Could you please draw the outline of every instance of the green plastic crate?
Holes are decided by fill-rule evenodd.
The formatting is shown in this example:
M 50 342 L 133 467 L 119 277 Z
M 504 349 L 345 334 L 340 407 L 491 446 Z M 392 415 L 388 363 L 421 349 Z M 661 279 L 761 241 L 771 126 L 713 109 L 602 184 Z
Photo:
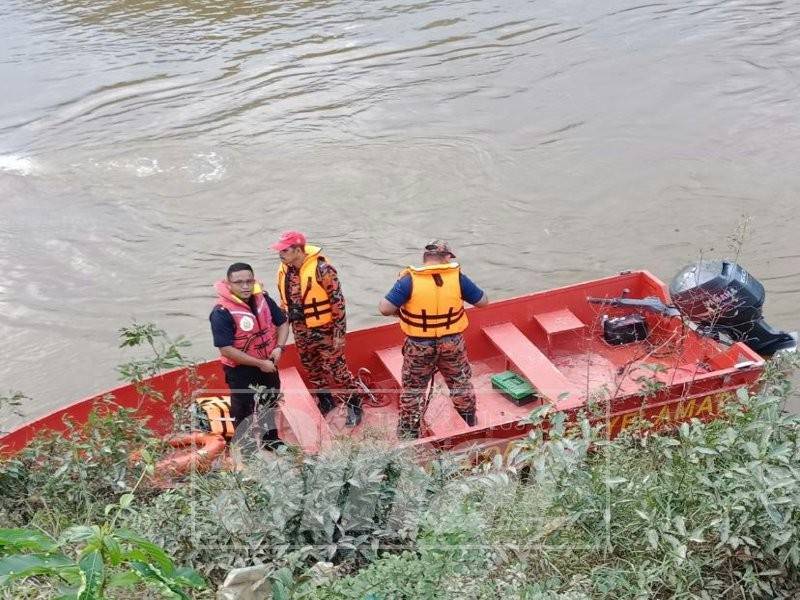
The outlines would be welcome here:
M 492 386 L 497 389 L 508 399 L 518 405 L 523 405 L 535 400 L 537 396 L 535 388 L 521 376 L 511 371 L 506 371 L 501 373 L 496 374 L 491 377 Z

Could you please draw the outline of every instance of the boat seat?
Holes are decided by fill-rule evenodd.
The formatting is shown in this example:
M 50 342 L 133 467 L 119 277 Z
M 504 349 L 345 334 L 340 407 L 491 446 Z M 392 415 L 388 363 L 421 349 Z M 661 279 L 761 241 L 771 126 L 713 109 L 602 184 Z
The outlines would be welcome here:
M 577 386 L 568 380 L 524 333 L 511 322 L 482 328 L 483 332 L 496 347 L 505 355 L 507 362 L 512 364 L 536 389 L 540 396 L 554 404 L 560 404 L 562 400 L 573 400 L 580 396 Z
M 279 437 L 287 443 L 298 444 L 305 452 L 316 453 L 331 442 L 332 436 L 330 429 L 296 367 L 280 369 L 280 375 L 282 395 L 278 423 Z
M 399 388 L 402 388 L 402 368 L 403 362 L 402 347 L 398 346 L 374 351 L 381 362 L 390 374 Z
M 545 334 L 547 341 L 547 349 L 548 353 L 556 343 L 561 340 L 568 340 L 572 341 L 578 335 L 585 333 L 587 327 L 570 309 L 564 308 L 558 310 L 542 313 L 533 314 L 533 319 L 541 328 Z

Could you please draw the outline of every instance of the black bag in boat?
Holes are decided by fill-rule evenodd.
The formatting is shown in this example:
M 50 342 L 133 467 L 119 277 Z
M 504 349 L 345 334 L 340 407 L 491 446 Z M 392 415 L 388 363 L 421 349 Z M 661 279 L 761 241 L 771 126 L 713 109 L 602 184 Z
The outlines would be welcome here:
M 636 314 L 605 319 L 603 322 L 603 335 L 606 342 L 612 345 L 618 345 L 630 343 L 646 339 L 648 335 L 648 329 L 646 320 L 642 315 Z

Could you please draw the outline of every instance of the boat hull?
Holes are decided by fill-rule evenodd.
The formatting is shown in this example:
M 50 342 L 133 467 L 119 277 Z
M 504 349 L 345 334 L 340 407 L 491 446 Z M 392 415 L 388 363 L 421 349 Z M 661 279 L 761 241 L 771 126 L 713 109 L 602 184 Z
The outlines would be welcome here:
M 437 378 L 422 423 L 422 438 L 416 443 L 443 449 L 503 446 L 507 441 L 526 435 L 531 426 L 522 420 L 536 407 L 546 404 L 573 420 L 583 412 L 596 422 L 605 423 L 610 438 L 645 418 L 658 428 L 695 418 L 712 419 L 736 389 L 754 385 L 763 370 L 764 360 L 741 342 L 729 347 L 699 335 L 679 318 L 645 313 L 649 334 L 646 339 L 619 345 L 607 344 L 602 335 L 602 320 L 632 313 L 632 308 L 613 308 L 588 302 L 587 297 L 656 297 L 668 304 L 667 287 L 647 271 L 636 271 L 499 301 L 481 309 L 469 309 L 470 326 L 465 335 L 478 402 L 476 427 L 468 427 L 453 409 L 442 381 Z M 340 407 L 323 417 L 316 408 L 294 346 L 288 346 L 280 367 L 283 397 L 278 422 L 280 437 L 310 453 L 322 450 L 338 435 L 384 438 L 395 441 L 404 336 L 395 322 L 347 333 L 347 360 L 354 372 L 363 367 L 371 373 L 372 388 L 386 405 L 365 407 L 363 423 L 353 431 L 344 427 L 345 411 Z M 228 394 L 220 363 L 214 359 L 191 370 L 179 369 L 149 379 L 142 385 L 125 385 L 73 403 L 16 428 L 0 438 L 3 453 L 14 453 L 26 445 L 36 434 L 44 430 L 63 431 L 65 418 L 80 424 L 109 397 L 122 406 L 136 409 L 157 435 L 173 429 L 171 405 L 175 402 L 189 402 L 192 397 Z M 537 391 L 536 399 L 519 407 L 491 385 L 491 376 L 509 369 L 528 381 Z

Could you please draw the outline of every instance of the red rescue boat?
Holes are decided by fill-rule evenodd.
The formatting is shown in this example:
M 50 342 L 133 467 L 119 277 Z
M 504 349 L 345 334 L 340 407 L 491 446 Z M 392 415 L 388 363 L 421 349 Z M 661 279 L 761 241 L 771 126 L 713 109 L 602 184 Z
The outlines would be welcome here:
M 745 343 L 726 340 L 708 327 L 696 324 L 673 307 L 666 285 L 646 271 L 637 271 L 495 302 L 484 308 L 468 310 L 470 325 L 465 334 L 477 397 L 477 425 L 469 428 L 452 407 L 444 383 L 436 379 L 422 423 L 420 444 L 443 449 L 456 449 L 474 445 L 495 446 L 525 435 L 532 425 L 521 421 L 537 407 L 545 404 L 573 419 L 582 411 L 606 425 L 610 437 L 643 418 L 661 427 L 693 418 L 712 419 L 737 388 L 753 386 L 762 372 L 765 360 Z M 311 396 L 294 347 L 289 345 L 280 366 L 283 396 L 278 424 L 281 440 L 298 445 L 306 452 L 320 452 L 338 435 L 395 438 L 402 357 L 403 335 L 395 322 L 347 334 L 347 359 L 354 372 L 365 368 L 372 374 L 370 387 L 382 401 L 365 407 L 362 423 L 352 431 L 344 427 L 345 413 L 341 406 L 323 418 Z M 103 397 L 110 393 L 119 405 L 138 408 L 156 434 L 170 433 L 173 422 L 168 403 L 142 394 L 131 384 L 68 405 L 21 426 L 0 439 L 6 453 L 16 452 L 43 429 L 63 430 L 65 416 L 80 424 Z M 204 382 L 204 390 L 193 389 L 185 370 L 171 371 L 146 381 L 147 385 L 170 399 L 177 393 L 187 396 L 218 396 L 228 393 L 218 360 L 199 365 L 198 374 Z

